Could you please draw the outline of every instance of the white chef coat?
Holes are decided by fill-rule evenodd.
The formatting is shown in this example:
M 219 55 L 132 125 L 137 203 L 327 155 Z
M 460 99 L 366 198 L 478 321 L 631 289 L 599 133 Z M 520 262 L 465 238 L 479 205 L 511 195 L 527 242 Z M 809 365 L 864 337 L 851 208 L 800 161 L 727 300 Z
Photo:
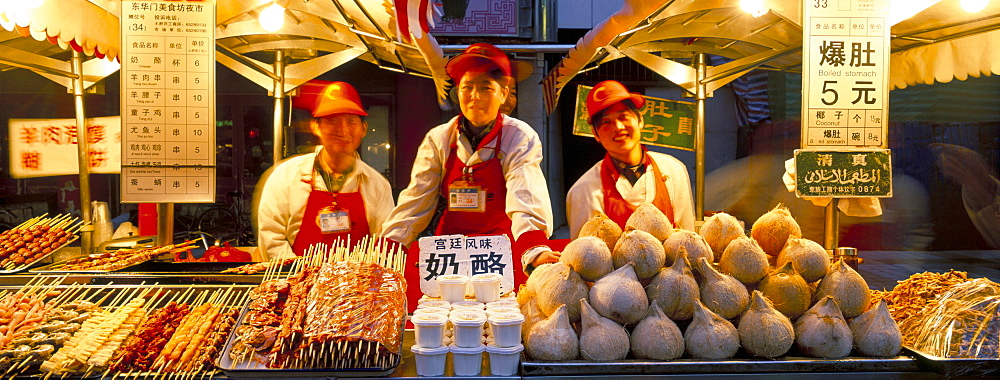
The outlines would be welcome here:
M 328 191 L 326 185 L 321 175 L 314 168 L 317 153 L 309 153 L 287 159 L 274 169 L 264 185 L 258 209 L 258 244 L 265 259 L 295 257 L 292 245 L 299 231 L 306 205 L 313 185 L 318 190 Z M 391 187 L 389 183 L 381 174 L 361 160 L 356 152 L 355 169 L 348 176 L 341 190 L 342 193 L 357 192 L 361 186 L 361 194 L 371 235 L 376 237 L 381 231 L 381 227 L 394 206 Z
M 602 159 L 580 177 L 568 192 L 566 201 L 567 218 L 571 239 L 576 239 L 582 226 L 598 211 L 604 211 L 604 197 L 602 189 L 601 171 Z M 689 177 L 685 165 L 672 156 L 655 152 L 646 152 L 656 164 L 660 172 L 666 177 L 665 183 L 674 214 L 672 218 L 676 227 L 694 231 L 694 211 Z M 651 167 L 647 167 L 646 171 L 633 186 L 625 176 L 619 176 L 616 185 L 617 190 L 628 203 L 635 206 L 645 203 L 652 203 L 656 195 L 654 177 Z
M 458 132 L 458 116 L 446 123 L 432 128 L 426 135 L 419 148 L 413 166 L 409 186 L 400 193 L 398 203 L 382 229 L 383 237 L 408 245 L 427 227 L 433 216 L 440 192 L 444 169 L 452 143 L 458 139 L 456 154 L 457 158 L 469 165 L 480 162 L 479 158 L 471 159 L 474 154 L 489 157 L 489 153 L 475 151 L 466 137 Z M 525 232 L 541 230 L 550 238 L 554 221 L 546 182 L 541 169 L 542 147 L 537 134 L 527 123 L 503 114 L 499 159 L 504 172 L 507 189 L 506 198 L 506 214 L 512 221 L 512 233 L 515 240 Z M 523 268 L 527 268 L 537 255 L 548 250 L 547 246 L 539 246 L 524 252 L 521 257 Z

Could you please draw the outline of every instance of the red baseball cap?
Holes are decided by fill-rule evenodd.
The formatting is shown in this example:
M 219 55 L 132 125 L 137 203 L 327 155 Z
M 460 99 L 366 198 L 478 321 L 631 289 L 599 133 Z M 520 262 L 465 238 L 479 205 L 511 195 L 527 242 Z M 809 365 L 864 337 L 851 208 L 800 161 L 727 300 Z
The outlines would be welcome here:
M 325 87 L 320 95 L 316 98 L 316 102 L 312 112 L 313 117 L 319 118 L 335 114 L 343 113 L 364 116 L 368 115 L 363 109 L 361 100 L 359 95 L 353 86 L 345 82 L 337 81 L 329 84 Z
M 457 83 L 469 69 L 490 65 L 495 66 L 501 70 L 505 76 L 512 77 L 512 72 L 510 60 L 503 51 L 491 44 L 487 43 L 476 43 L 467 47 L 464 52 L 451 58 L 446 65 L 446 71 L 451 78 Z
M 614 80 L 606 80 L 595 85 L 588 94 L 586 101 L 588 116 L 588 122 L 592 123 L 592 118 L 599 112 L 623 100 L 630 99 L 636 108 L 640 109 L 644 106 L 645 100 L 642 95 L 635 93 L 629 93 L 625 86 L 619 82 Z

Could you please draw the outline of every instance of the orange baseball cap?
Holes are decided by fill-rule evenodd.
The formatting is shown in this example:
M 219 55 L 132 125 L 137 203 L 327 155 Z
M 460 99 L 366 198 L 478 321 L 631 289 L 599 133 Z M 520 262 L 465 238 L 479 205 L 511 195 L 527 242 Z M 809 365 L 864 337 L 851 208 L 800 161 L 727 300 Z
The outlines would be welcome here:
M 512 72 L 510 60 L 503 51 L 491 44 L 487 43 L 476 43 L 467 47 L 464 52 L 450 59 L 446 65 L 446 72 L 455 82 L 459 81 L 466 71 L 473 68 L 481 67 L 485 65 L 493 65 L 499 68 L 503 72 L 505 76 L 512 77 Z
M 369 115 L 363 109 L 361 100 L 359 95 L 353 86 L 345 82 L 337 81 L 329 84 L 325 87 L 319 97 L 317 97 L 315 105 L 312 112 L 313 117 L 319 118 L 335 114 L 343 113 L 364 116 Z
M 639 110 L 644 106 L 645 100 L 642 95 L 635 93 L 629 93 L 625 86 L 619 82 L 614 80 L 606 80 L 595 85 L 588 94 L 586 101 L 588 116 L 588 122 L 592 123 L 592 118 L 599 112 L 623 100 L 630 99 Z

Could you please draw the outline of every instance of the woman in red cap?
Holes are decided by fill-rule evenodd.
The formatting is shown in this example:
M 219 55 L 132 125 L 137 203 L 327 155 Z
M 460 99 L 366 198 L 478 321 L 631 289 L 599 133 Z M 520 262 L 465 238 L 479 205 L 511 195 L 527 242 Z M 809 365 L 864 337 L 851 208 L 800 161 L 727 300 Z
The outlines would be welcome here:
M 558 254 L 549 248 L 548 240 L 553 222 L 550 200 L 541 168 L 542 148 L 537 134 L 528 124 L 499 112 L 500 108 L 508 97 L 513 75 L 510 62 L 504 52 L 486 42 L 472 45 L 448 62 L 446 70 L 456 85 L 461 114 L 449 121 L 430 130 L 421 144 L 414 162 L 409 186 L 401 192 L 398 204 L 384 226 L 383 237 L 408 245 L 431 223 L 437 209 L 441 211 L 434 225 L 434 235 L 460 234 L 471 235 L 489 235 L 506 234 L 511 238 L 515 264 L 515 284 L 523 283 L 524 275 L 520 269 L 558 260 Z
M 624 85 L 616 81 L 608 80 L 597 84 L 587 96 L 588 121 L 592 126 L 595 138 L 606 150 L 606 156 L 580 177 L 567 194 L 567 216 L 571 238 L 576 239 L 584 223 L 599 210 L 623 227 L 629 217 L 641 203 L 652 203 L 663 212 L 675 227 L 694 230 L 694 215 L 689 176 L 685 165 L 670 155 L 648 151 L 641 142 L 641 131 L 644 124 L 641 109 L 646 101 L 641 95 L 628 92 Z
M 265 184 L 258 209 L 259 245 L 267 259 L 290 257 L 303 254 L 311 245 L 318 243 L 334 244 L 337 239 L 350 239 L 352 244 L 368 236 L 380 233 L 382 224 L 394 206 L 390 184 L 380 173 L 360 160 L 357 150 L 367 131 L 366 112 L 357 91 L 346 82 L 333 82 L 326 86 L 316 102 L 310 123 L 311 132 L 320 140 L 321 146 L 317 152 L 297 156 L 286 160 L 276 167 Z

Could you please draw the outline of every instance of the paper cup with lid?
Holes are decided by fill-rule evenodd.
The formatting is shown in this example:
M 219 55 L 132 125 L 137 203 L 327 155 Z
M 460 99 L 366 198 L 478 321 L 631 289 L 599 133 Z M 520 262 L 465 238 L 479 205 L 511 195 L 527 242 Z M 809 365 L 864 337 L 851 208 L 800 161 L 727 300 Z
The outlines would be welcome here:
M 416 346 L 427 348 L 441 347 L 444 336 L 445 327 L 449 317 L 439 314 L 429 313 L 427 314 L 416 314 L 411 317 L 411 322 L 414 326 Z
M 481 311 L 485 310 L 485 304 L 480 302 L 468 300 L 469 301 L 461 301 L 452 303 L 452 310 L 469 309 Z
M 476 347 L 460 347 L 452 343 L 449 347 L 452 355 L 452 361 L 453 371 L 455 376 L 476 376 L 481 375 L 483 356 L 486 346 L 482 344 Z
M 485 313 L 480 311 L 468 310 L 458 310 L 451 313 L 450 321 L 454 327 L 454 335 L 455 344 L 460 347 L 476 347 L 482 344 L 483 336 L 483 326 L 487 319 Z
M 516 307 L 495 307 L 486 309 L 486 314 L 489 316 L 496 314 L 517 313 L 521 313 L 520 309 Z
M 520 356 L 520 352 L 523 351 L 523 345 L 519 344 L 512 347 L 501 347 L 494 345 L 490 345 L 486 346 L 486 351 L 489 354 L 491 374 L 494 376 L 510 376 L 517 373 Z
M 416 364 L 416 371 L 418 376 L 440 376 L 444 375 L 446 364 L 447 353 L 451 350 L 446 346 L 437 347 L 431 348 L 421 347 L 417 345 L 413 345 L 410 350 L 414 353 Z
M 438 314 L 446 316 L 450 315 L 450 310 L 445 308 L 435 307 L 426 307 L 424 308 L 419 308 L 413 311 L 413 315 L 426 314 Z
M 447 310 L 451 310 L 451 303 L 447 301 L 441 300 L 429 300 L 418 304 L 417 309 L 427 308 L 432 307 L 442 308 Z
M 486 303 L 486 308 L 489 309 L 499 307 L 512 307 L 519 308 L 520 306 L 516 299 L 501 299 L 493 302 Z
M 521 327 L 525 317 L 519 313 L 503 313 L 501 314 L 494 314 L 488 318 L 492 334 L 494 338 L 496 347 L 514 347 L 521 344 Z
M 468 276 L 453 274 L 441 275 L 436 278 L 438 284 L 441 291 L 441 298 L 446 301 L 453 303 L 465 300 L 465 289 L 469 280 Z
M 502 275 L 495 273 L 483 273 L 479 274 L 473 275 L 470 281 L 474 289 L 477 301 L 482 302 L 492 302 L 500 299 Z

